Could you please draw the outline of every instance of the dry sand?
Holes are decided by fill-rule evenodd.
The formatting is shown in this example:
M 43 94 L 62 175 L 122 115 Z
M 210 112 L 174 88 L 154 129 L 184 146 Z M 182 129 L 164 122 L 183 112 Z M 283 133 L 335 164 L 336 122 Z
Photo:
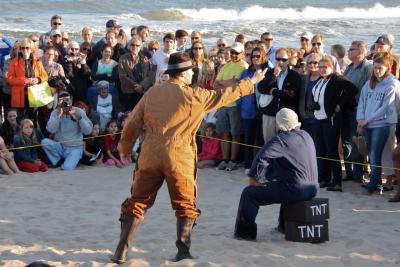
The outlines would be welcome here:
M 161 189 L 155 204 L 149 211 L 139 229 L 137 237 L 129 253 L 129 261 L 123 266 L 266 266 L 270 267 L 277 266 L 400 266 L 400 203 L 387 203 L 390 194 L 369 197 L 360 195 L 361 190 L 358 185 L 348 182 L 344 184 L 344 193 L 320 191 L 318 196 L 330 198 L 331 217 L 329 221 L 330 233 L 330 241 L 320 244 L 297 243 L 285 241 L 284 236 L 272 230 L 277 224 L 279 205 L 261 207 L 257 220 L 259 233 L 257 242 L 238 241 L 232 238 L 236 212 L 240 194 L 247 181 L 242 170 L 231 172 L 208 170 L 199 170 L 199 196 L 198 203 L 203 213 L 199 219 L 192 237 L 192 253 L 200 257 L 195 260 L 186 260 L 176 263 L 167 261 L 176 254 L 175 241 L 175 219 L 165 185 Z M 120 226 L 118 221 L 120 204 L 129 194 L 133 166 L 123 169 L 101 167 L 83 168 L 70 172 L 53 170 L 44 174 L 22 174 L 12 177 L 0 176 L 0 266 L 23 266 L 31 262 L 41 260 L 57 266 L 115 266 L 107 260 L 114 250 L 118 241 Z

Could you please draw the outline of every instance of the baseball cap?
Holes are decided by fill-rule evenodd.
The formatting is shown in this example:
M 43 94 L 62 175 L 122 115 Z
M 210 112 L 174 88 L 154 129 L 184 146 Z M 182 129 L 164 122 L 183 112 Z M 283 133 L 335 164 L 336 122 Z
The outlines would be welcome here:
M 58 35 L 62 36 L 62 34 L 60 30 L 56 29 L 55 29 L 50 32 L 50 36 L 52 37 L 56 35 Z
M 241 53 L 244 52 L 244 48 L 243 44 L 239 42 L 235 42 L 231 47 L 231 49 L 237 52 L 237 53 Z
M 306 38 L 307 40 L 311 40 L 313 37 L 312 33 L 308 31 L 301 33 L 300 38 Z
M 108 20 L 106 24 L 106 28 L 118 28 L 122 27 L 118 22 L 117 20 L 111 19 L 113 20 Z
M 379 36 L 377 40 L 376 39 L 375 43 L 386 45 L 392 45 L 389 39 L 386 35 L 382 35 L 380 36 Z

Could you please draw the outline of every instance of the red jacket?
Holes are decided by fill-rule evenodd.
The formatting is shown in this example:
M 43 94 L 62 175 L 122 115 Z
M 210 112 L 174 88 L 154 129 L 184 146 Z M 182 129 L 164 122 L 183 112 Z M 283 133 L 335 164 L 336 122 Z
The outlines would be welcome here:
M 201 161 L 208 160 L 222 160 L 222 155 L 221 142 L 218 140 L 213 139 L 203 138 L 202 151 L 199 156 L 199 160 Z
M 25 93 L 26 95 L 25 88 L 26 87 L 25 80 L 25 63 L 23 59 L 19 57 L 15 57 L 11 62 L 8 70 L 7 77 L 7 82 L 12 86 L 11 95 L 11 107 L 18 108 L 22 108 L 26 106 L 27 107 L 29 103 L 25 103 Z M 33 67 L 35 78 L 39 79 L 41 83 L 48 80 L 48 76 L 39 58 L 32 56 Z

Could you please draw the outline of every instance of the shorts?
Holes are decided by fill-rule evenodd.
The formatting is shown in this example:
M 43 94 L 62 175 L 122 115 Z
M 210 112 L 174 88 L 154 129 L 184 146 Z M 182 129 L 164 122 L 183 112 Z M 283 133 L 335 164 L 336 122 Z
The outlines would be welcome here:
M 242 124 L 242 119 L 239 111 L 237 107 L 235 106 L 233 107 L 223 107 L 218 110 L 215 115 L 217 119 L 216 122 L 216 131 L 218 135 L 229 133 L 233 136 L 239 136 L 243 133 Z

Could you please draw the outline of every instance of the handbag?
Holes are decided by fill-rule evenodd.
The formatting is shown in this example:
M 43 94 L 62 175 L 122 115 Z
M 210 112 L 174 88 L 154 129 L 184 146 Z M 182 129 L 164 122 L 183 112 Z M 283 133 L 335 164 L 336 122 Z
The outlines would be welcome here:
M 51 92 L 51 89 L 46 80 L 45 82 L 35 85 L 29 86 L 28 89 L 28 95 L 29 107 L 34 108 L 41 107 L 46 105 L 53 101 L 54 99 Z
M 362 136 L 353 136 L 352 139 L 353 143 L 355 144 L 357 148 L 359 153 L 362 155 L 368 155 L 368 152 L 366 142 L 364 137 Z
M 259 98 L 259 107 L 262 108 L 266 107 L 267 106 L 272 102 L 273 98 L 273 96 L 271 95 L 265 94 L 261 94 Z

